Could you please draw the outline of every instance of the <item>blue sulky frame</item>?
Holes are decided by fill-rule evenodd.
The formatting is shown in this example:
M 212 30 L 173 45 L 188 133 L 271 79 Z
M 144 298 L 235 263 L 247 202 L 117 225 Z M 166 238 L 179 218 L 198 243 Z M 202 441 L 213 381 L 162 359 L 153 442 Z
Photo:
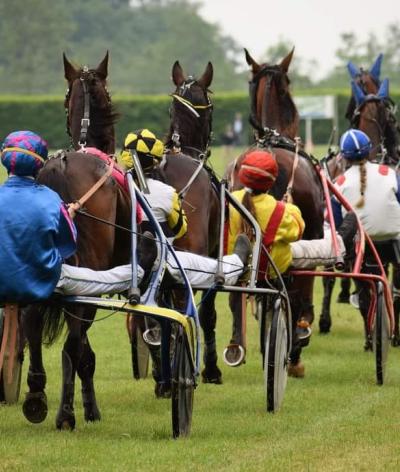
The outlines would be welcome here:
M 166 383 L 172 383 L 172 411 L 173 437 L 186 436 L 190 433 L 193 392 L 200 367 L 200 349 L 199 320 L 192 290 L 185 273 L 179 262 L 172 247 L 167 240 L 148 203 L 137 187 L 130 173 L 126 175 L 132 202 L 132 228 L 131 235 L 132 263 L 132 280 L 129 295 L 134 301 L 134 305 L 127 301 L 113 298 L 74 296 L 63 297 L 63 302 L 77 304 L 95 306 L 99 308 L 124 312 L 131 315 L 149 316 L 160 323 L 162 330 L 161 339 L 162 381 Z M 146 292 L 141 296 L 138 288 L 137 257 L 137 235 L 136 206 L 138 202 L 155 231 L 158 250 L 158 257 Z M 158 295 L 162 279 L 166 266 L 168 252 L 171 253 L 181 271 L 181 275 L 184 282 L 183 286 L 186 290 L 186 305 L 182 313 L 174 309 L 161 307 L 157 303 Z M 171 323 L 176 323 L 179 327 L 175 347 L 176 352 L 172 361 L 170 355 Z

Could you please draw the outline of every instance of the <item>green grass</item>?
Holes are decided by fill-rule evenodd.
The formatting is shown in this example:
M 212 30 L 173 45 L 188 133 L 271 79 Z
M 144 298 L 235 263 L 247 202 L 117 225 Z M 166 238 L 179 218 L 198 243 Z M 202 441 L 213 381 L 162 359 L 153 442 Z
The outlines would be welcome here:
M 361 471 L 400 470 L 400 349 L 390 348 L 386 383 L 380 387 L 375 385 L 374 354 L 362 352 L 363 339 L 361 318 L 358 311 L 348 305 L 333 304 L 333 326 L 331 335 L 322 336 L 317 333 L 317 319 L 310 345 L 304 352 L 303 359 L 306 366 L 306 377 L 302 379 L 289 379 L 282 410 L 274 415 L 266 413 L 261 360 L 258 350 L 258 323 L 248 314 L 247 364 L 233 369 L 220 363 L 225 383 L 219 386 L 199 384 L 195 394 L 192 433 L 189 439 L 172 440 L 170 404 L 169 400 L 155 400 L 153 392 L 153 382 L 149 379 L 138 381 L 132 380 L 129 345 L 123 316 L 117 315 L 94 324 L 89 333 L 97 358 L 95 381 L 98 403 L 102 413 L 102 421 L 94 424 L 84 424 L 79 381 L 76 386 L 76 410 L 77 426 L 74 432 L 59 432 L 54 428 L 59 399 L 61 378 L 60 366 L 62 341 L 43 351 L 48 380 L 47 392 L 49 409 L 48 418 L 40 425 L 29 424 L 22 415 L 21 402 L 13 406 L 0 405 L 0 471 L 208 471 Z M 218 314 L 217 339 L 219 357 L 230 338 L 231 321 L 226 295 L 220 294 L 217 301 Z M 315 312 L 318 318 L 321 304 L 321 280 L 316 280 Z M 212 154 L 220 173 L 225 165 L 220 150 Z M 27 361 L 24 365 L 22 391 L 26 391 Z
M 77 428 L 73 433 L 56 431 L 54 424 L 58 406 L 60 383 L 60 343 L 44 351 L 48 380 L 49 415 L 45 422 L 38 425 L 29 424 L 22 415 L 21 404 L 0 407 L 0 470 L 14 471 L 53 470 L 99 471 L 144 470 L 208 471 L 323 470 L 398 470 L 400 448 L 398 439 L 400 431 L 399 395 L 400 377 L 400 350 L 390 349 L 386 384 L 380 387 L 375 384 L 373 355 L 362 351 L 363 340 L 361 318 L 357 311 L 348 305 L 333 305 L 333 332 L 325 337 L 314 333 L 310 347 L 305 350 L 303 357 L 306 367 L 306 377 L 302 379 L 289 379 L 282 410 L 274 415 L 266 413 L 261 364 L 257 343 L 258 327 L 252 315 L 248 314 L 248 347 L 246 365 L 233 369 L 221 364 L 225 383 L 219 386 L 199 384 L 195 394 L 192 433 L 189 439 L 173 441 L 171 437 L 170 401 L 154 399 L 152 380 L 133 381 L 131 377 L 129 345 L 123 316 L 117 315 L 94 325 L 90 331 L 90 338 L 97 357 L 96 383 L 98 402 L 103 415 L 102 421 L 94 424 L 84 424 L 78 381 L 76 388 L 76 406 Z M 220 355 L 229 340 L 230 318 L 225 294 L 218 297 L 218 351 Z M 319 314 L 321 281 L 317 281 L 316 313 Z M 23 391 L 26 391 L 26 362 L 23 377 Z

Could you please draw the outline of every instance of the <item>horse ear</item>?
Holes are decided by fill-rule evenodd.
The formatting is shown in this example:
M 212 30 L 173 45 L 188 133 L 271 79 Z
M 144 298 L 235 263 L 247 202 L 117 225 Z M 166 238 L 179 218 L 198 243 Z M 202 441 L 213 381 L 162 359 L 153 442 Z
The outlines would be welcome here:
M 180 65 L 178 59 L 174 64 L 172 68 L 172 79 L 174 84 L 178 87 L 182 85 L 185 81 L 185 75 L 184 75 L 182 67 Z
M 388 98 L 389 94 L 389 82 L 388 78 L 385 78 L 382 82 L 377 93 L 378 98 L 382 99 L 387 98 Z
M 293 56 L 295 47 L 294 49 L 294 46 L 293 48 L 288 54 L 281 62 L 279 65 L 281 69 L 284 73 L 287 73 Z
M 357 106 L 361 105 L 365 100 L 366 97 L 362 89 L 355 81 L 351 81 L 351 85 L 354 98 Z
M 74 67 L 68 60 L 65 54 L 66 53 L 63 53 L 64 73 L 65 78 L 68 82 L 72 82 L 78 75 L 78 72 Z
M 96 70 L 97 74 L 104 80 L 107 78 L 108 72 L 108 66 L 109 52 L 108 49 L 104 58 L 97 67 Z
M 199 80 L 197 81 L 202 88 L 207 89 L 210 85 L 212 81 L 213 77 L 213 67 L 211 62 L 208 62 L 205 71 Z
M 355 80 L 357 76 L 360 73 L 357 67 L 350 61 L 347 64 L 347 68 L 349 73 L 351 77 L 351 78 Z
M 382 52 L 381 55 L 380 53 L 372 66 L 370 70 L 370 74 L 378 84 L 380 80 L 380 72 L 383 56 Z
M 251 57 L 247 49 L 245 48 L 244 47 L 246 61 L 248 65 L 252 67 L 252 70 L 253 74 L 256 74 L 261 68 L 259 64 Z

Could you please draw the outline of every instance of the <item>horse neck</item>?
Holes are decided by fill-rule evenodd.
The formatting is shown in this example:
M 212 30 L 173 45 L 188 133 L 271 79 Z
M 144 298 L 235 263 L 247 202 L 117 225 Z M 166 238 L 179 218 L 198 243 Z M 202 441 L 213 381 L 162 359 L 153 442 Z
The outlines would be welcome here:
M 295 137 L 299 136 L 299 116 L 295 105 L 289 93 L 279 97 L 276 90 L 274 87 L 268 97 L 262 93 L 257 96 L 257 111 L 258 119 L 261 124 L 262 128 L 273 128 L 281 135 L 294 140 Z

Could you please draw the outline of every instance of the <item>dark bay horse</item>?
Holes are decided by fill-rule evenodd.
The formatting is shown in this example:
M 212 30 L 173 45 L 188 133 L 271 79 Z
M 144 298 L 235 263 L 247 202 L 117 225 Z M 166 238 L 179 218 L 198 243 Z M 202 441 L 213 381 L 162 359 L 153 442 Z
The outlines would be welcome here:
M 85 421 L 100 420 L 100 414 L 96 401 L 93 379 L 95 368 L 95 355 L 90 345 L 87 332 L 95 317 L 96 309 L 73 306 L 61 307 L 57 299 L 51 310 L 39 309 L 35 306 L 28 308 L 24 315 L 24 330 L 28 341 L 30 356 L 28 379 L 29 390 L 23 407 L 24 413 L 28 420 L 35 423 L 43 421 L 47 413 L 47 402 L 45 392 L 46 376 L 42 360 L 42 340 L 53 341 L 61 329 L 65 317 L 68 328 L 68 332 L 62 353 L 62 391 L 60 405 L 55 424 L 60 429 L 73 429 L 75 425 L 74 404 L 75 377 L 77 373 L 81 380 Z M 107 153 L 114 151 L 114 122 L 116 117 L 105 84 L 107 73 L 108 53 L 96 69 L 81 68 L 76 70 L 64 56 L 64 67 L 68 88 L 65 105 L 67 112 L 67 126 L 74 146 L 84 149 L 85 145 L 96 147 Z M 48 160 L 38 176 L 38 182 L 47 185 L 58 193 L 65 202 L 72 202 L 83 196 L 107 171 L 108 165 L 97 156 L 82 152 L 63 151 Z M 69 263 L 98 270 L 104 270 L 130 261 L 130 235 L 115 228 L 79 215 L 75 219 L 78 230 L 78 251 Z M 85 204 L 86 213 L 130 229 L 131 207 L 129 196 L 110 176 L 101 187 Z
M 258 146 L 271 150 L 276 157 L 279 167 L 279 174 L 271 194 L 280 201 L 289 191 L 295 204 L 300 207 L 305 223 L 304 239 L 322 238 L 323 232 L 323 214 L 324 200 L 322 186 L 309 156 L 301 151 L 296 152 L 295 140 L 299 132 L 299 116 L 289 90 L 289 79 L 287 74 L 293 55 L 294 49 L 277 65 L 258 64 L 245 49 L 246 60 L 251 69 L 252 77 L 250 84 L 250 101 L 251 107 L 250 122 L 255 130 L 257 143 L 234 161 L 227 170 L 227 176 L 231 184 L 231 189 L 235 190 L 240 188 L 241 184 L 238 178 L 238 173 L 242 161 L 249 151 Z M 313 279 L 296 277 L 289 287 L 292 309 L 295 334 L 298 321 L 303 320 L 312 323 L 314 316 L 313 303 Z M 291 357 L 292 366 L 289 372 L 293 375 L 302 375 L 296 371 L 296 366 L 300 367 L 299 363 L 301 348 L 305 343 L 295 339 Z
M 161 172 L 163 180 L 174 187 L 181 194 L 183 207 L 188 218 L 188 230 L 185 236 L 175 241 L 175 245 L 178 249 L 190 251 L 201 255 L 218 256 L 220 202 L 215 188 L 216 180 L 205 164 L 207 158 L 212 129 L 212 105 L 208 94 L 213 75 L 212 63 L 208 63 L 202 76 L 198 79 L 191 76 L 186 77 L 178 61 L 172 67 L 172 79 L 176 87 L 170 110 L 170 129 L 165 141 L 167 150 Z M 221 372 L 217 365 L 217 356 L 215 336 L 216 319 L 215 302 L 216 291 L 210 291 L 203 299 L 199 312 L 200 323 L 204 333 L 205 348 L 203 357 L 205 366 L 202 374 L 203 382 L 222 383 Z M 199 169 L 197 176 L 193 179 Z
M 349 74 L 352 79 L 352 93 L 346 111 L 346 117 L 352 127 L 357 128 L 365 132 L 371 138 L 372 148 L 369 160 L 386 164 L 398 170 L 398 166 L 400 158 L 400 128 L 395 115 L 393 102 L 389 95 L 387 78 L 382 83 L 379 76 L 383 57 L 381 53 L 369 70 L 358 68 L 351 62 L 348 63 Z M 323 280 L 324 292 L 320 322 L 320 331 L 324 333 L 329 332 L 331 325 L 330 305 L 335 279 L 325 277 Z M 332 155 L 328 162 L 328 168 L 332 181 L 345 171 L 345 161 L 338 155 Z M 398 344 L 399 332 L 398 313 L 400 309 L 400 298 L 395 296 L 395 331 L 394 344 Z M 342 284 L 341 292 L 339 293 L 338 300 L 347 300 L 350 293 L 350 279 L 343 279 L 347 285 Z M 400 286 L 400 278 L 397 267 L 394 267 L 393 276 L 393 285 L 396 287 Z

